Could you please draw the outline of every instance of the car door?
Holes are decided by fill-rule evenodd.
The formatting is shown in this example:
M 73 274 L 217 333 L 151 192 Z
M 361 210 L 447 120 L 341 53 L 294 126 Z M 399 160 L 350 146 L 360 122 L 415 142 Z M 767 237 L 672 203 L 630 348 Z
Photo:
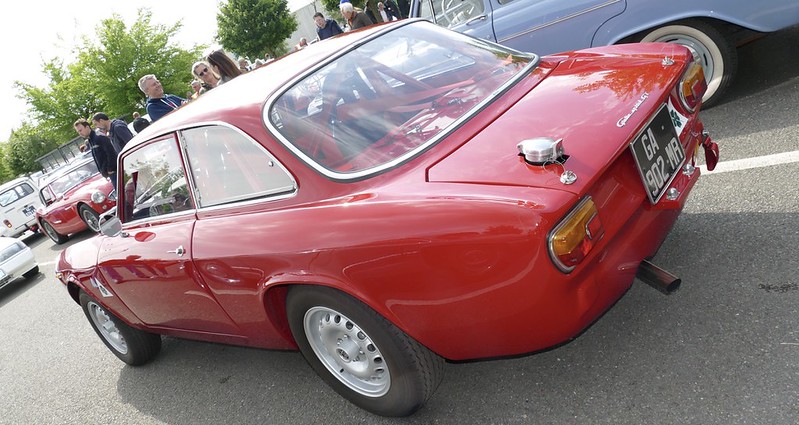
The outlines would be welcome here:
M 430 20 L 440 26 L 471 35 L 471 36 L 492 41 L 496 41 L 494 30 L 491 18 L 492 0 L 416 0 L 413 5 L 416 16 Z
M 412 12 L 415 16 L 427 19 L 441 26 L 477 37 L 493 41 L 521 51 L 547 54 L 589 47 L 593 46 L 594 34 L 603 23 L 624 11 L 626 6 L 626 0 L 574 0 L 570 1 L 556 0 L 414 0 Z
M 188 186 L 178 142 L 172 135 L 145 144 L 125 154 L 122 160 L 123 187 L 119 194 L 117 211 L 122 222 L 122 233 L 114 238 L 105 238 L 98 259 L 98 268 L 104 280 L 118 297 L 146 325 L 178 329 L 238 335 L 238 329 L 225 311 L 221 308 L 198 275 L 192 260 L 192 236 L 195 223 L 195 203 Z
M 279 209 L 296 193 L 297 185 L 293 177 L 264 147 L 244 133 L 234 128 L 221 125 L 213 125 L 184 130 L 181 135 L 186 147 L 186 153 L 199 210 L 194 232 L 193 256 L 197 271 L 221 304 L 229 310 L 235 310 L 241 327 L 259 323 L 258 337 L 268 337 L 262 291 L 265 283 L 285 265 L 285 258 L 271 254 L 292 242 L 287 240 L 273 238 L 274 233 L 285 234 L 285 227 L 280 233 L 272 230 L 281 224 L 274 209 Z
M 493 24 L 497 42 L 518 50 L 540 54 L 547 54 L 591 47 L 596 30 L 606 21 L 624 11 L 626 4 L 626 0 L 490 0 L 494 2 L 493 15 Z

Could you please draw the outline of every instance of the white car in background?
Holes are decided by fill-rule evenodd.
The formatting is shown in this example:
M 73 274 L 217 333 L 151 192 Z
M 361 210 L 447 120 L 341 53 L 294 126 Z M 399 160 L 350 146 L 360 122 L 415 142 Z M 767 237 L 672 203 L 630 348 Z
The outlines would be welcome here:
M 39 268 L 31 249 L 21 241 L 15 238 L 4 237 L 0 237 L 0 289 L 20 278 L 31 278 L 39 273 Z
M 0 221 L 2 221 L 2 226 L 0 226 L 0 236 L 17 237 L 21 235 L 28 230 L 34 230 L 38 229 L 35 213 L 42 205 L 38 195 L 38 186 L 33 180 L 27 177 L 23 177 L 11 181 L 0 186 Z

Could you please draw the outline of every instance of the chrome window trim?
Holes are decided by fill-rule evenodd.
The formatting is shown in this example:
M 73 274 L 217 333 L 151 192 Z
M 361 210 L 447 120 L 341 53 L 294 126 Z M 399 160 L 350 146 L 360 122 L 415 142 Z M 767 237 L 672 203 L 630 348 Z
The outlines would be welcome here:
M 188 171 L 190 189 L 195 196 L 197 203 L 196 209 L 208 209 L 223 205 L 229 205 L 245 203 L 252 203 L 251 201 L 257 201 L 265 199 L 283 198 L 296 195 L 298 188 L 297 180 L 291 172 L 264 146 L 241 129 L 229 123 L 221 121 L 210 121 L 194 124 L 190 127 L 185 127 L 177 130 L 178 138 L 183 156 L 184 169 Z M 237 133 L 259 149 L 269 157 L 281 171 L 290 178 L 292 187 L 287 191 L 278 191 L 275 195 L 265 194 L 255 198 L 231 201 L 223 204 L 210 206 L 202 206 L 201 197 L 197 191 L 193 171 L 190 166 L 186 149 L 187 142 L 183 135 L 184 131 L 196 129 L 202 127 L 212 127 L 215 126 L 224 127 L 232 130 Z M 288 196 L 282 196 L 288 191 Z
M 387 33 L 416 22 L 426 22 L 438 28 L 442 28 L 433 23 L 422 19 L 407 19 L 401 25 L 392 25 L 383 30 L 379 31 L 344 50 L 327 58 L 286 83 L 272 94 L 266 101 L 262 110 L 262 121 L 268 131 L 288 149 L 306 164 L 321 174 L 335 181 L 355 181 L 378 174 L 395 167 L 418 155 L 448 136 L 467 121 L 475 116 L 496 99 L 519 81 L 531 73 L 540 63 L 540 56 L 533 53 L 520 52 L 487 40 L 477 39 L 482 42 L 497 46 L 502 49 L 517 55 L 530 58 L 530 62 L 512 78 L 499 87 L 482 101 L 465 113 L 437 135 L 414 149 L 390 161 L 375 167 L 351 173 L 342 173 L 331 170 L 318 163 L 304 153 L 285 137 L 271 122 L 270 115 L 276 101 L 299 82 L 309 77 L 334 61 L 365 44 Z M 457 33 L 463 36 L 474 38 L 467 34 Z
M 272 202 L 289 198 L 296 196 L 298 191 L 297 181 L 293 174 L 264 146 L 241 129 L 227 122 L 215 120 L 211 121 L 203 121 L 169 132 L 160 133 L 146 141 L 137 144 L 135 148 L 125 150 L 126 157 L 132 152 L 158 141 L 163 140 L 167 136 L 172 136 L 177 142 L 180 150 L 181 160 L 189 189 L 195 199 L 195 207 L 192 209 L 164 214 L 153 217 L 144 217 L 140 219 L 122 222 L 123 228 L 130 226 L 139 226 L 153 222 L 161 221 L 167 218 L 174 218 L 196 214 L 200 212 L 221 210 L 233 207 L 247 206 L 261 203 Z M 234 201 L 218 205 L 204 207 L 199 204 L 201 199 L 198 195 L 193 173 L 188 162 L 188 157 L 186 149 L 186 140 L 181 132 L 197 128 L 198 127 L 222 126 L 235 131 L 266 153 L 282 171 L 290 177 L 293 185 L 291 192 L 272 196 L 269 195 L 253 199 Z M 125 195 L 118 193 L 117 212 L 118 217 L 121 210 L 120 198 Z

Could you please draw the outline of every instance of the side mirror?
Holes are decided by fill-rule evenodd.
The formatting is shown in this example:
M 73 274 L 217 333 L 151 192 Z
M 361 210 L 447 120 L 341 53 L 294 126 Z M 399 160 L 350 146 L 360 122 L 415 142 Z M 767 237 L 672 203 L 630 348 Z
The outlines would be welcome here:
M 107 236 L 114 237 L 118 236 L 122 231 L 122 226 L 121 222 L 118 217 L 114 216 L 110 216 L 105 220 L 100 220 L 100 233 Z

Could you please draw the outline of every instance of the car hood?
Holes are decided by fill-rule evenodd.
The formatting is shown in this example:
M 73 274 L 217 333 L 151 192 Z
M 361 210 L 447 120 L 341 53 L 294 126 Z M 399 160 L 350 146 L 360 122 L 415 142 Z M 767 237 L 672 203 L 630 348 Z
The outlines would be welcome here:
M 666 43 L 649 43 L 589 49 L 542 58 L 541 69 L 551 68 L 531 90 L 525 94 L 511 107 L 467 142 L 428 170 L 428 181 L 557 188 L 576 194 L 583 193 L 614 159 L 626 151 L 631 140 L 666 99 L 683 72 L 690 53 L 684 47 Z M 539 137 L 562 139 L 567 159 L 562 166 L 536 166 L 527 164 L 519 154 L 517 144 L 524 140 Z M 573 171 L 578 177 L 576 183 L 566 186 L 559 181 L 563 169 Z M 664 56 L 674 61 L 673 65 L 664 65 Z

